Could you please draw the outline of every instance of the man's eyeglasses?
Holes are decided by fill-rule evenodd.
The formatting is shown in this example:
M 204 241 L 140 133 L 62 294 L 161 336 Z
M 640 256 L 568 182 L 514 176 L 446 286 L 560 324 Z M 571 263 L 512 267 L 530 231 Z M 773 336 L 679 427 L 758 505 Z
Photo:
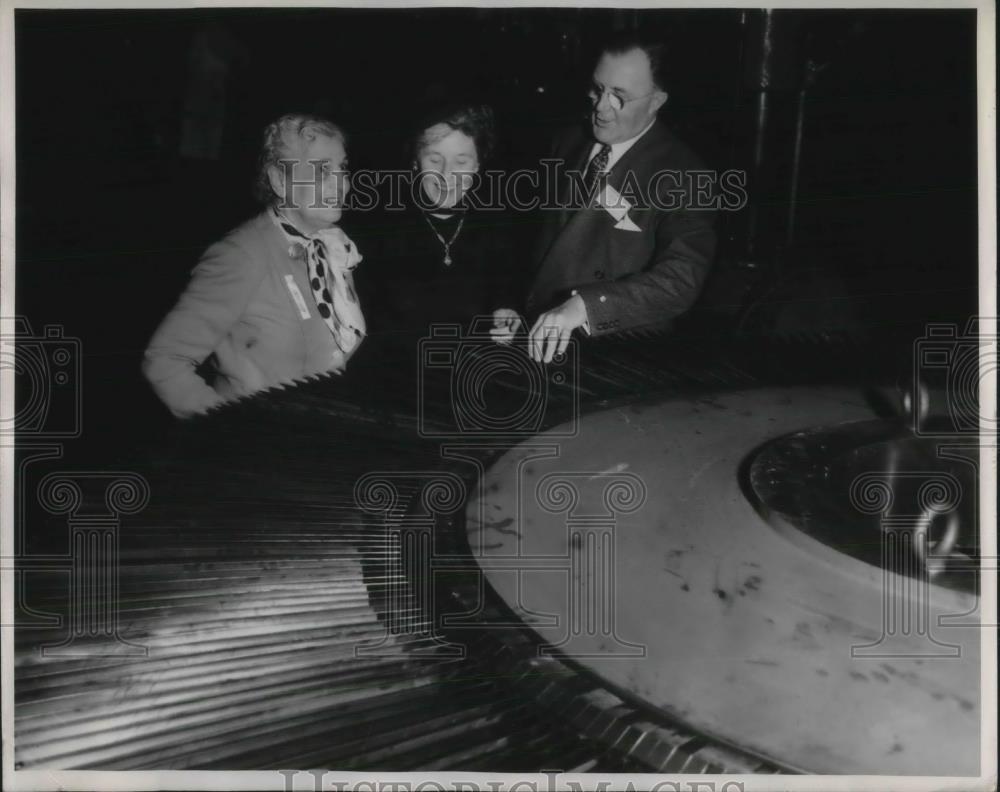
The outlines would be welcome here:
M 588 92 L 588 96 L 592 104 L 596 106 L 606 94 L 612 110 L 621 111 L 627 103 L 646 98 L 653 95 L 656 91 L 651 92 L 642 96 L 626 98 L 606 88 L 602 89 L 596 86 L 592 86 Z

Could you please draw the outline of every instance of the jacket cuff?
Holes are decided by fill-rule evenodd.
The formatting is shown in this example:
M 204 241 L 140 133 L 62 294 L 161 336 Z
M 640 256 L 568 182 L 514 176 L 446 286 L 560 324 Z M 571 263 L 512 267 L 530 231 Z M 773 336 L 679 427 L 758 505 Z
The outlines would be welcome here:
M 589 335 L 598 336 L 616 332 L 620 329 L 621 319 L 615 317 L 611 297 L 606 293 L 607 289 L 600 283 L 582 285 L 576 292 L 583 299 L 587 314 L 587 331 Z
M 589 336 L 592 335 L 591 327 L 589 319 L 589 313 L 586 306 L 586 301 L 584 300 L 585 311 L 586 317 L 580 327 L 585 334 Z M 579 296 L 583 299 L 578 290 L 574 289 L 571 293 L 571 297 Z

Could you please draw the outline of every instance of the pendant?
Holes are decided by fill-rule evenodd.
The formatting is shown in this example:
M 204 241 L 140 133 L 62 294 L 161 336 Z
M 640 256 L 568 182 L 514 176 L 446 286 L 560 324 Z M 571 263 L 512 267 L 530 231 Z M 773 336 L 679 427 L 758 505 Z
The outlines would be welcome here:
M 443 260 L 443 262 L 445 266 L 449 266 L 452 264 L 452 260 L 450 256 L 451 255 L 446 254 Z

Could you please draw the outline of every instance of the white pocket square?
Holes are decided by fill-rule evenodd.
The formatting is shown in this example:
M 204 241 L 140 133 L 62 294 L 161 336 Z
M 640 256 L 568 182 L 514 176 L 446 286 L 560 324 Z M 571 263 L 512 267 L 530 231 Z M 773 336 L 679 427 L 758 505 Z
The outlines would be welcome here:
M 626 214 L 622 219 L 615 224 L 614 228 L 618 230 L 637 232 L 642 231 Z
M 605 185 L 599 199 L 600 204 L 611 216 L 616 222 L 615 228 L 620 230 L 633 231 L 640 231 L 639 227 L 629 218 L 628 211 L 633 207 L 622 195 L 609 185 Z

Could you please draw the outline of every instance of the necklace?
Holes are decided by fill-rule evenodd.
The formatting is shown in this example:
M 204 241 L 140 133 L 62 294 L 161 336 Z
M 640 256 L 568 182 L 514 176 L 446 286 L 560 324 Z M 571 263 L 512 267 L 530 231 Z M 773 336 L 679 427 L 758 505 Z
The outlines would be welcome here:
M 423 214 L 424 218 L 434 234 L 443 246 L 445 253 L 443 261 L 445 266 L 449 266 L 453 263 L 450 254 L 450 250 L 451 246 L 456 240 L 463 227 L 465 216 L 461 217 L 455 230 L 450 239 L 446 241 L 442 235 L 437 230 L 427 214 Z

